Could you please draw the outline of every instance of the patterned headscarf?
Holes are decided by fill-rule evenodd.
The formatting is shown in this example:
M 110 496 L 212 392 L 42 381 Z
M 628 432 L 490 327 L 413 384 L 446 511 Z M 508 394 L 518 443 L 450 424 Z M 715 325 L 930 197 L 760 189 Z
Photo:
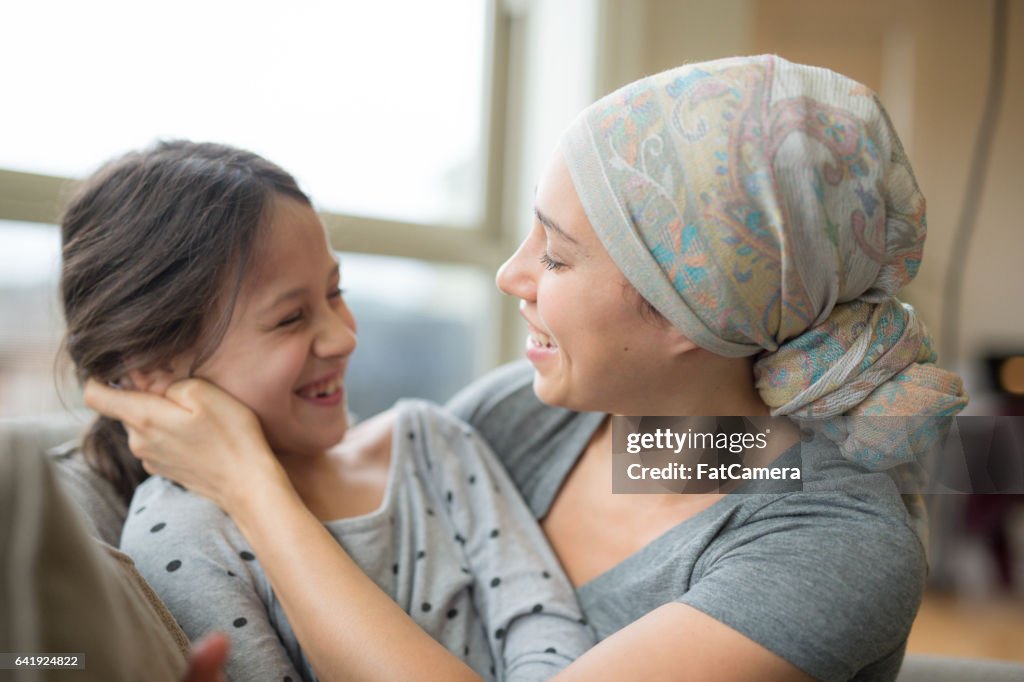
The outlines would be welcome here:
M 756 387 L 773 414 L 815 419 L 840 415 L 954 415 L 966 405 L 960 378 L 937 367 L 928 333 L 912 307 L 894 298 L 898 290 L 915 276 L 921 260 L 925 233 L 925 203 L 896 133 L 875 95 L 867 87 L 828 70 L 790 63 L 773 55 L 691 64 L 634 82 L 588 107 L 563 135 L 562 149 L 584 209 L 603 244 L 627 279 L 662 315 L 704 349 L 730 358 L 759 354 L 754 366 Z M 874 420 L 861 420 L 836 438 L 845 455 L 874 468 L 884 468 L 913 459 L 911 437 Z

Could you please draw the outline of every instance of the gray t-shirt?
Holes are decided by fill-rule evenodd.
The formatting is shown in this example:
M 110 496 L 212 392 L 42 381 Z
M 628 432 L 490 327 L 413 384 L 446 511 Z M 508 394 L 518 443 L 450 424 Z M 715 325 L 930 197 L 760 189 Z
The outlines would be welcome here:
M 381 507 L 371 514 L 327 522 L 325 526 L 363 570 L 431 635 L 487 679 L 546 680 L 594 644 L 593 630 L 584 622 L 570 586 L 540 529 L 505 472 L 477 433 L 436 406 L 418 400 L 398 403 L 389 478 Z M 212 503 L 162 478 L 151 477 L 136 491 L 122 535 L 122 548 L 135 558 L 139 570 L 158 593 L 192 640 L 216 629 L 228 633 L 233 640 L 226 672 L 235 680 L 311 680 L 316 678 L 256 557 L 233 522 Z
M 585 614 L 601 640 L 665 603 L 676 601 L 690 605 L 752 639 L 817 678 L 825 680 L 894 680 L 902 660 L 906 640 L 922 595 L 926 567 L 925 554 L 893 481 L 884 474 L 871 474 L 839 456 L 836 448 L 826 441 L 811 438 L 780 457 L 779 465 L 803 467 L 803 492 L 731 494 L 673 528 L 625 560 L 576 590 Z M 533 369 L 525 362 L 502 367 L 459 393 L 447 406 L 459 417 L 473 425 L 497 452 L 536 517 L 543 519 L 566 476 L 606 415 L 574 412 L 541 404 L 532 391 Z

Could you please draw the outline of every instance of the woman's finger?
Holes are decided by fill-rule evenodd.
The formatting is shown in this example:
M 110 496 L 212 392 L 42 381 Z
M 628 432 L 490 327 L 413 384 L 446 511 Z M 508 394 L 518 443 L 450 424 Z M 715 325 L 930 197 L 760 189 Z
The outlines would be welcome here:
M 86 406 L 106 416 L 140 428 L 149 422 L 153 414 L 159 411 L 173 408 L 182 409 L 174 403 L 159 396 L 141 391 L 131 391 L 112 388 L 90 378 L 85 385 L 83 396 Z

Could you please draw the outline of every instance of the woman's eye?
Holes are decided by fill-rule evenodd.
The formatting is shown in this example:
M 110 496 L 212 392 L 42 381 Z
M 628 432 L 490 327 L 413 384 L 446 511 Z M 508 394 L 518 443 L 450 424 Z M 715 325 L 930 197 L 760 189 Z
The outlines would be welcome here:
M 541 262 L 547 270 L 557 270 L 566 266 L 567 264 L 556 261 L 546 252 L 540 258 Z
M 343 296 L 345 292 L 345 290 L 339 287 L 336 287 L 328 293 L 328 298 L 334 299 L 339 298 Z

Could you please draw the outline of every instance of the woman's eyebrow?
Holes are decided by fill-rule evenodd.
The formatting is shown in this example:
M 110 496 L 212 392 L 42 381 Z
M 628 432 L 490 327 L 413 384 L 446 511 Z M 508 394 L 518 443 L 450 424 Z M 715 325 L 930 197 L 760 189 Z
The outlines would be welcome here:
M 548 230 L 556 234 L 576 247 L 580 246 L 579 242 L 558 225 L 554 220 L 544 214 L 536 207 L 534 207 L 534 213 L 538 221 Z

